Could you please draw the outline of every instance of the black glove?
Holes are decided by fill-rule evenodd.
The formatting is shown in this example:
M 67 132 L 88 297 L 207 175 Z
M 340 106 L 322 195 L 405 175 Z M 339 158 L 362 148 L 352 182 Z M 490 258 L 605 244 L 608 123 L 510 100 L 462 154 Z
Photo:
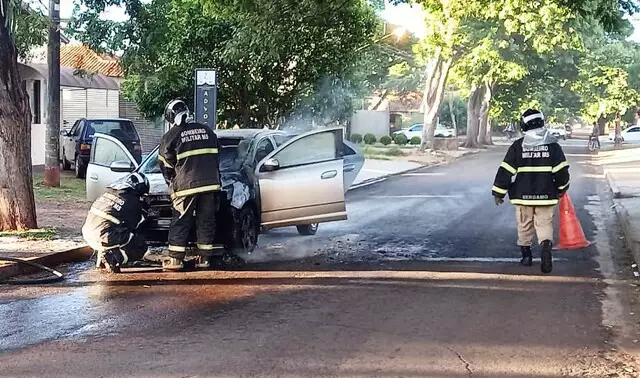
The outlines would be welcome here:
M 498 206 L 504 203 L 504 199 L 501 197 L 494 196 L 494 199 L 497 206 Z

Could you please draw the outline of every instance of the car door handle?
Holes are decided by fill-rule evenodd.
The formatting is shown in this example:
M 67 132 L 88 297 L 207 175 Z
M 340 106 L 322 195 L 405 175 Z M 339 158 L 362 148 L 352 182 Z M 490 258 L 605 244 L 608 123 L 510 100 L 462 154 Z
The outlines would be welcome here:
M 346 164 L 348 165 L 344 165 L 343 171 L 346 172 L 351 172 L 355 170 L 355 164 Z
M 330 170 L 332 171 L 327 171 L 322 174 L 321 177 L 323 179 L 329 179 L 333 178 L 337 176 L 337 171 L 335 170 Z
M 98 176 L 97 174 L 91 174 L 89 178 L 92 181 L 97 182 L 99 177 Z

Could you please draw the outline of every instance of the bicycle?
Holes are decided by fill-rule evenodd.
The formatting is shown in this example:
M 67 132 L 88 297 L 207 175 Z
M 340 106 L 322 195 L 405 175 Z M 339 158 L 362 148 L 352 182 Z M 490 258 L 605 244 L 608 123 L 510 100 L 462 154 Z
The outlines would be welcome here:
M 598 137 L 591 136 L 588 143 L 588 148 L 590 152 L 593 152 L 599 149 L 600 148 L 598 139 L 596 138 Z

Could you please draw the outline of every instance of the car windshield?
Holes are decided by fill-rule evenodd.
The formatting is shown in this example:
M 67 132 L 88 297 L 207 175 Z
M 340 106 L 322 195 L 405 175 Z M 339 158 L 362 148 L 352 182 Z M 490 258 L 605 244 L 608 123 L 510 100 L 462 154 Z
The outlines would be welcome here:
M 100 133 L 109 135 L 115 137 L 120 140 L 137 140 L 139 139 L 135 128 L 132 122 L 127 120 L 89 120 L 86 133 L 87 137 L 91 137 L 96 133 Z
M 220 172 L 232 172 L 240 170 L 241 167 L 248 150 L 249 141 L 245 139 L 235 138 L 219 138 L 220 152 Z M 141 165 L 140 172 L 146 174 L 161 173 L 158 162 L 158 149 L 157 147 Z

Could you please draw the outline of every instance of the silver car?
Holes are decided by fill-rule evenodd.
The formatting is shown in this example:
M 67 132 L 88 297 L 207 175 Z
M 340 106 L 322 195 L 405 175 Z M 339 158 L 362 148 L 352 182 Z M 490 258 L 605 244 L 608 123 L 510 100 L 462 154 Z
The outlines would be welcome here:
M 224 195 L 218 216 L 217 242 L 229 249 L 239 249 L 249 253 L 255 248 L 260 230 L 291 226 L 296 226 L 301 234 L 315 234 L 320 223 L 347 219 L 345 193 L 354 181 L 364 163 L 364 155 L 351 143 L 343 139 L 343 128 L 334 128 L 308 132 L 298 135 L 281 131 L 260 129 L 216 130 L 220 145 L 220 168 Z M 108 135 L 96 134 L 87 171 L 87 199 L 92 201 L 102 194 L 109 183 L 123 179 L 134 171 L 143 173 L 150 179 L 151 189 L 148 198 L 150 207 L 149 218 L 144 228 L 150 244 L 165 244 L 171 217 L 169 191 L 157 164 L 158 147 L 139 165 L 124 146 L 116 139 Z

